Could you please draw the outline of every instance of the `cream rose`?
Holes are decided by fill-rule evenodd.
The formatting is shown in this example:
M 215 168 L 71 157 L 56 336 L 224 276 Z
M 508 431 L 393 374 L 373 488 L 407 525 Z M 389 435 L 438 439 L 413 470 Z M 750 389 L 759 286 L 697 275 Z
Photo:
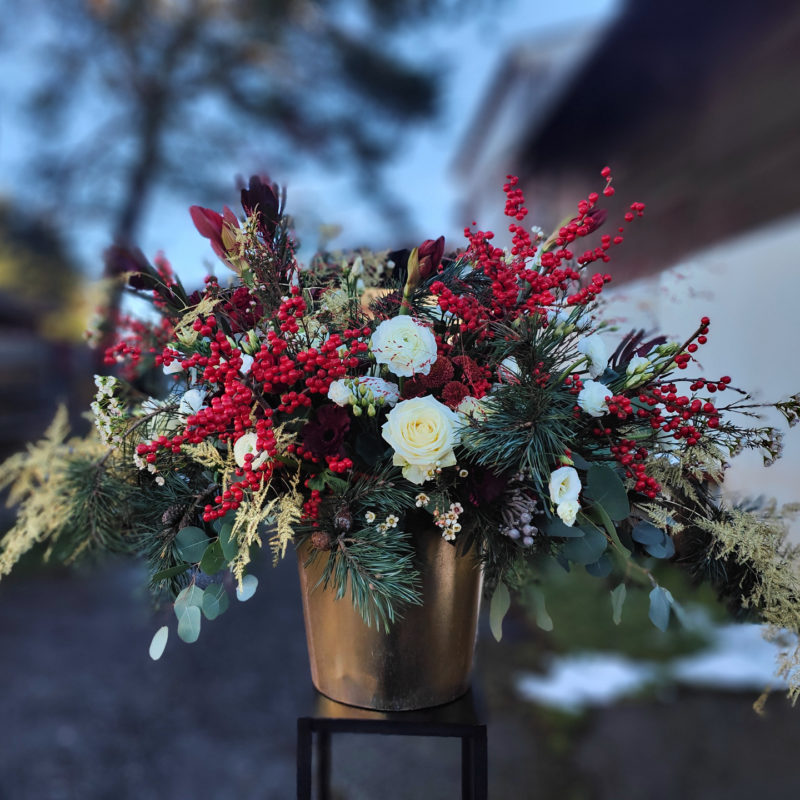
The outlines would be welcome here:
M 612 392 L 605 385 L 600 382 L 590 380 L 584 382 L 583 388 L 579 393 L 577 399 L 577 404 L 588 414 L 593 417 L 600 417 L 608 412 L 607 400 L 612 396 Z
M 437 357 L 437 348 L 435 339 L 431 329 L 415 321 L 409 315 L 402 315 L 381 322 L 372 335 L 370 342 L 370 348 L 378 364 L 386 364 L 391 372 L 399 376 L 410 377 L 416 374 L 428 374 Z
M 577 500 L 582 487 L 578 474 L 574 467 L 564 466 L 552 472 L 549 481 L 549 488 L 550 498 L 553 504 L 557 506 L 569 500 Z
M 459 428 L 459 415 L 429 395 L 428 395 L 399 402 L 388 415 L 382 429 L 382 436 L 394 449 L 393 463 L 397 466 L 403 466 L 403 476 L 414 484 L 421 484 L 432 477 L 436 468 L 456 465 L 456 460 L 453 449 L 460 441 Z

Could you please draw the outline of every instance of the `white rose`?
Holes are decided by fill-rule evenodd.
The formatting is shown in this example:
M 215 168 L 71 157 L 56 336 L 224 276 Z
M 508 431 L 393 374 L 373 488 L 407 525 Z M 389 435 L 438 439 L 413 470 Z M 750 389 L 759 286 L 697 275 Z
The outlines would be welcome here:
M 182 362 L 177 359 L 173 359 L 169 365 L 163 365 L 162 370 L 165 375 L 175 374 L 179 373 L 183 371 L 183 366 Z
M 353 394 L 348 381 L 339 378 L 331 383 L 328 390 L 327 397 L 339 406 L 345 406 L 349 404 Z
M 414 484 L 421 484 L 431 477 L 431 473 L 438 467 L 447 467 L 457 464 L 453 449 L 460 441 L 458 414 L 429 395 L 399 402 L 390 412 L 382 428 L 382 436 L 394 449 L 393 463 L 397 466 L 403 466 L 403 476 Z
M 184 393 L 179 404 L 178 413 L 185 415 L 195 415 L 203 406 L 206 393 L 204 390 L 196 389 L 191 389 Z
M 599 417 L 608 412 L 607 400 L 613 396 L 611 391 L 605 385 L 600 382 L 590 380 L 583 383 L 583 388 L 578 395 L 577 399 L 577 403 L 585 412 L 594 417 Z
M 243 468 L 246 463 L 245 456 L 250 453 L 255 457 L 251 462 L 251 467 L 256 468 L 262 464 L 267 457 L 268 453 L 264 452 L 258 455 L 257 442 L 257 434 L 254 432 L 247 432 L 234 442 L 234 455 L 235 461 L 238 466 Z
M 520 369 L 517 361 L 513 356 L 503 359 L 497 369 L 498 378 L 503 382 L 508 383 L 519 383 Z
M 430 328 L 416 322 L 409 315 L 402 315 L 381 322 L 371 336 L 370 347 L 378 364 L 386 364 L 395 375 L 409 377 L 415 374 L 429 374 L 431 365 L 437 360 L 437 348 L 434 336 Z
M 578 343 L 577 348 L 578 352 L 586 356 L 589 360 L 589 371 L 592 377 L 595 378 L 603 374 L 607 366 L 609 356 L 606 344 L 600 336 L 595 333 L 584 338 Z
M 549 481 L 549 488 L 550 498 L 553 504 L 557 506 L 560 505 L 566 501 L 577 500 L 582 487 L 577 471 L 572 467 L 568 466 L 564 466 L 552 472 Z
M 366 376 L 357 378 L 357 382 L 359 386 L 365 386 L 376 397 L 383 397 L 387 405 L 392 406 L 396 405 L 400 398 L 399 386 L 395 383 L 389 382 L 378 377 Z
M 477 420 L 485 419 L 489 413 L 489 409 L 486 404 L 481 400 L 471 396 L 465 396 L 456 407 L 456 411 L 459 413 Z
M 557 509 L 557 514 L 565 525 L 572 527 L 574 524 L 577 514 L 581 507 L 576 499 L 568 499 L 558 504 Z

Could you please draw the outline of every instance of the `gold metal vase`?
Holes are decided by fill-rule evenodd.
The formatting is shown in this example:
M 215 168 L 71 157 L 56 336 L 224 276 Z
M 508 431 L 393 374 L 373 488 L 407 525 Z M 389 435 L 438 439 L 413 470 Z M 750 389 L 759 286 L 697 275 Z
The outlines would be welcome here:
M 406 606 L 387 634 L 375 625 L 368 627 L 354 608 L 349 592 L 337 601 L 334 590 L 317 584 L 325 566 L 326 558 L 318 558 L 308 567 L 304 566 L 310 553 L 309 545 L 298 549 L 298 563 L 312 682 L 321 693 L 338 702 L 360 707 L 385 711 L 403 711 L 430 707 L 447 703 L 463 695 L 469 688 L 482 586 L 482 572 L 475 548 L 462 554 L 433 527 L 414 532 L 415 562 L 421 574 L 422 605 Z

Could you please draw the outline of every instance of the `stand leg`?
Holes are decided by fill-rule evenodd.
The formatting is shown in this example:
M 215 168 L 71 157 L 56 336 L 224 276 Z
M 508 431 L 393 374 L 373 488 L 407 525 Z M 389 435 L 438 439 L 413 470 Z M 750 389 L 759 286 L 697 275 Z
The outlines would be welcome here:
M 311 800 L 312 780 L 312 733 L 311 720 L 307 718 L 298 718 L 297 723 L 297 800 Z
M 461 772 L 461 776 L 462 800 L 475 800 L 474 785 L 475 774 L 474 753 L 475 748 L 474 745 L 475 741 L 473 735 L 466 735 L 461 738 L 462 753 Z
M 474 800 L 488 800 L 488 775 L 487 730 L 485 725 L 480 725 L 474 738 L 474 745 L 473 758 L 475 787 L 474 796 Z
M 317 772 L 319 791 L 319 800 L 329 800 L 330 794 L 331 754 L 331 733 L 325 726 L 321 726 L 317 732 Z

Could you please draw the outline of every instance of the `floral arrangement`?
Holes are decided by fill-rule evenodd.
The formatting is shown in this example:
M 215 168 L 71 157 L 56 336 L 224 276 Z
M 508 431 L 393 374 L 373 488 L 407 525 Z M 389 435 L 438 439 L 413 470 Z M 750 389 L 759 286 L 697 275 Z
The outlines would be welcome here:
M 427 525 L 462 551 L 476 545 L 482 557 L 495 629 L 508 603 L 508 589 L 535 578 L 544 563 L 584 569 L 610 584 L 612 613 L 618 622 L 628 585 L 641 583 L 650 589 L 650 619 L 662 629 L 680 608 L 652 572 L 654 560 L 669 559 L 713 585 L 731 606 L 796 635 L 800 627 L 800 583 L 781 516 L 772 508 L 749 509 L 729 504 L 718 491 L 730 458 L 745 448 L 760 450 L 768 464 L 780 455 L 780 433 L 755 421 L 756 403 L 728 377 L 698 375 L 697 355 L 712 325 L 706 316 L 682 343 L 634 331 L 622 337 L 602 317 L 601 292 L 611 278 L 603 269 L 645 206 L 634 202 L 612 234 L 601 232 L 606 216 L 596 192 L 579 202 L 576 213 L 550 236 L 522 224 L 528 212 L 516 179 L 509 176 L 505 189 L 511 247 L 496 247 L 491 232 L 467 228 L 465 248 L 446 254 L 443 237 L 406 252 L 317 253 L 306 267 L 298 264 L 292 224 L 280 188 L 257 176 L 241 192 L 244 217 L 192 206 L 194 224 L 232 275 L 230 282 L 208 275 L 203 289 L 188 294 L 163 257 L 152 264 L 138 251 L 116 246 L 107 252 L 108 264 L 131 293 L 152 303 L 156 318 L 118 318 L 119 337 L 104 356 L 117 377 L 97 377 L 93 436 L 67 441 L 63 411 L 41 443 L 7 462 L 2 476 L 20 506 L 18 520 L 0 549 L 0 576 L 33 544 L 46 540 L 49 556 L 68 561 L 96 548 L 140 554 L 148 560 L 152 590 L 171 593 L 181 639 L 197 640 L 203 615 L 211 620 L 225 610 L 232 587 L 243 600 L 256 588 L 249 568 L 254 549 L 267 544 L 278 559 L 293 542 L 325 562 L 324 582 L 341 597 L 347 593 L 367 624 L 391 625 L 406 604 L 420 602 L 413 552 L 414 530 Z M 800 396 L 775 404 L 791 425 L 799 419 Z M 781 667 L 798 690 L 797 651 Z M 155 637 L 150 654 L 161 655 L 167 628 Z M 614 193 L 607 167 L 603 195 Z

